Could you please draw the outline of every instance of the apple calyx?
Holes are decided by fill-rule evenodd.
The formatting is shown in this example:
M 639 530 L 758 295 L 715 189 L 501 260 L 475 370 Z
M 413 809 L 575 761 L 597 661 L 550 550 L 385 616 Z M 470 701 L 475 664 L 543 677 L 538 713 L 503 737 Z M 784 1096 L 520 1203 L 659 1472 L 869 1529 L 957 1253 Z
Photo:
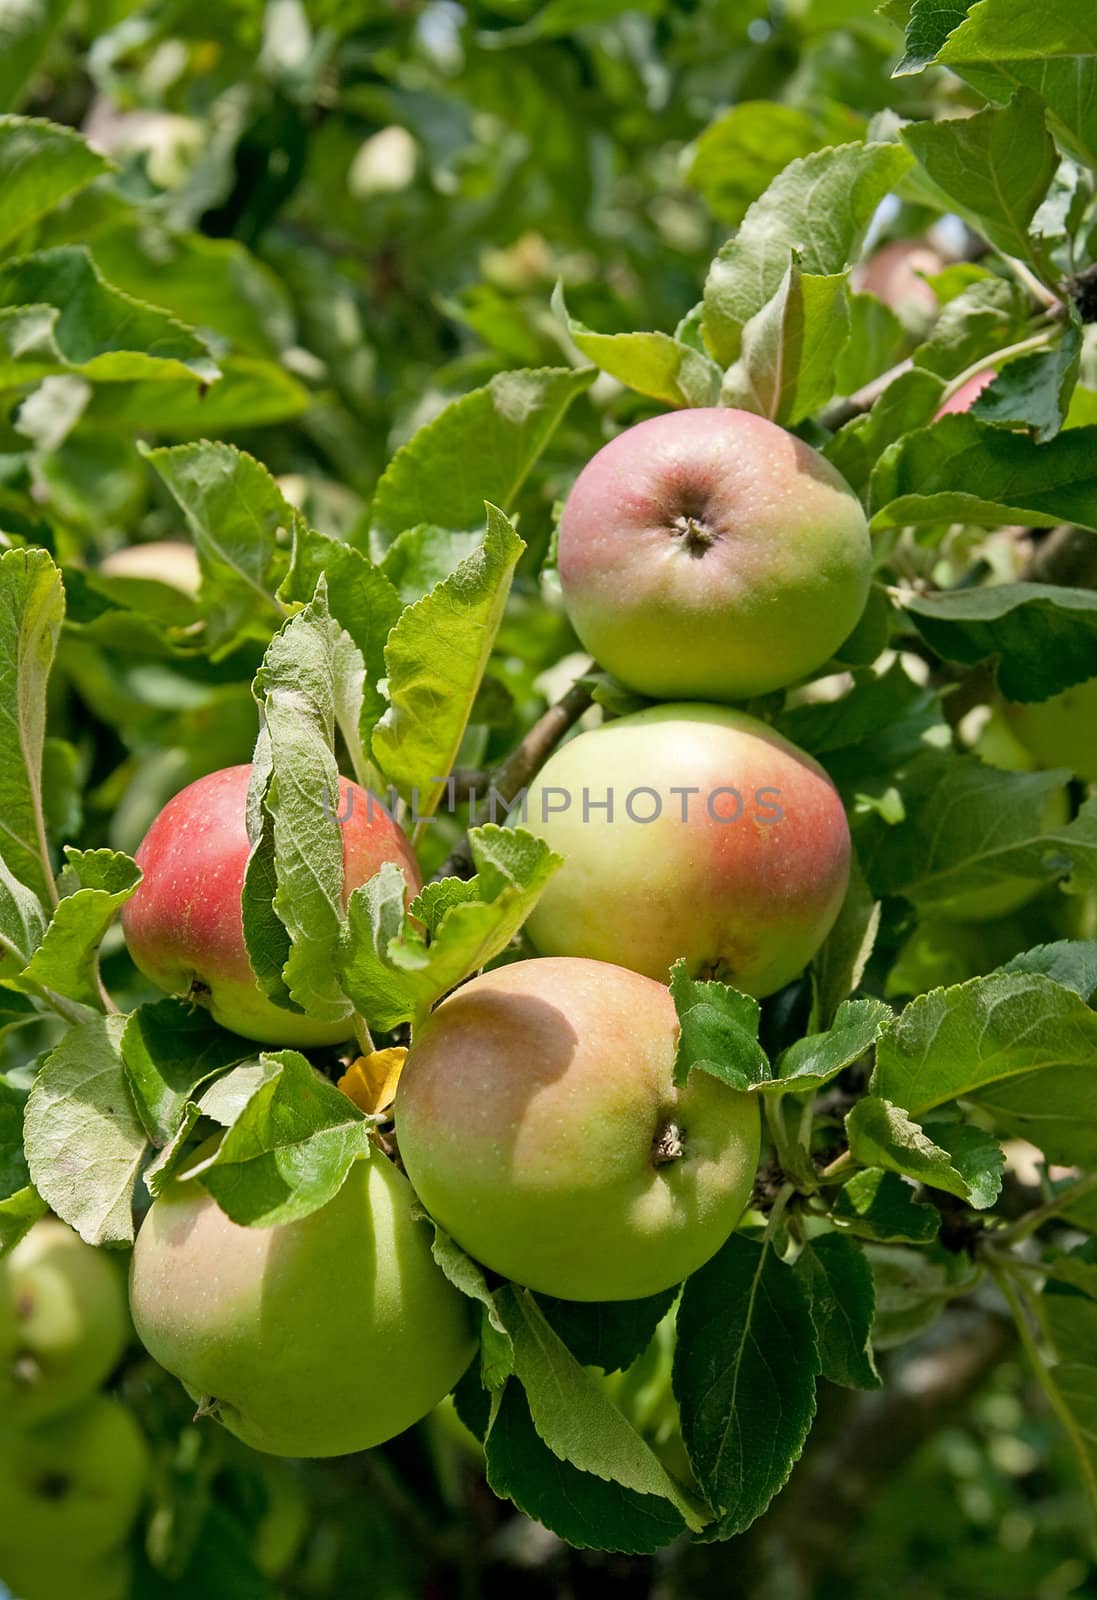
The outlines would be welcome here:
M 716 543 L 718 535 L 699 515 L 683 513 L 671 519 L 670 530 L 672 537 L 681 539 L 687 552 L 694 557 L 701 557 Z
M 656 1168 L 666 1166 L 682 1159 L 685 1154 L 685 1130 L 678 1124 L 669 1120 L 657 1132 L 652 1143 L 652 1163 Z

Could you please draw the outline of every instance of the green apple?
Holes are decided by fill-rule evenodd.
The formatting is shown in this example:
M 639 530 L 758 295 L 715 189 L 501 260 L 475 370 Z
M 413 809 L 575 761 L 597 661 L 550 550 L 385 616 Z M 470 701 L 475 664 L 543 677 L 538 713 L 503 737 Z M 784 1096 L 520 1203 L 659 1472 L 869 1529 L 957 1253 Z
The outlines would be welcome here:
M 0 1425 L 25 1426 L 57 1415 L 88 1399 L 103 1383 L 117 1363 L 131 1335 L 123 1275 L 110 1255 L 89 1245 L 64 1223 L 49 1217 L 37 1223 L 0 1266 L 0 1294 L 6 1306 L 0 1324 Z
M 48 1572 L 69 1559 L 89 1566 L 117 1552 L 131 1530 L 143 1500 L 149 1467 L 146 1443 L 130 1412 L 113 1400 L 99 1394 L 80 1407 L 25 1431 L 11 1426 L 5 1417 L 0 1433 L 0 1576 L 11 1585 L 17 1570 Z M 36 1600 L 28 1585 L 28 1600 Z
M 101 561 L 99 569 L 107 577 L 161 582 L 191 597 L 197 596 L 202 578 L 195 546 L 179 541 L 165 540 L 124 547 L 110 553 Z
M 124 1547 L 92 1561 L 87 1560 L 79 1550 L 66 1549 L 53 1552 L 31 1552 L 13 1556 L 0 1576 L 0 1580 L 21 1600 L 130 1600 L 133 1592 L 134 1563 L 131 1549 Z
M 673 1084 L 678 1019 L 668 988 L 621 967 L 582 959 L 546 958 L 518 962 L 476 977 L 444 1002 L 418 1031 L 401 1076 L 394 1115 L 402 1160 L 423 1204 L 464 1250 L 493 1270 L 536 1291 L 581 1302 L 646 1297 L 682 1280 L 711 1257 L 732 1233 L 750 1195 L 759 1153 L 759 1114 L 755 1099 L 695 1071 L 682 1089 Z
M 789 685 L 820 667 L 846 639 L 860 618 L 869 589 L 871 554 L 867 523 L 858 498 L 833 466 L 793 434 L 753 413 L 726 407 L 686 409 L 643 421 L 613 439 L 583 468 L 566 502 L 559 529 L 558 568 L 567 612 L 585 648 L 628 687 L 652 698 L 736 701 Z
M 548 762 L 528 795 L 523 823 L 565 858 L 530 917 L 526 930 L 539 953 L 609 960 L 664 982 L 674 961 L 682 956 L 694 976 L 720 979 L 753 996 L 767 996 L 796 976 L 813 957 L 833 924 L 847 889 L 850 837 L 841 799 L 819 764 L 765 724 L 738 711 L 706 705 L 669 704 L 612 721 L 566 742 Z
M 1005 711 L 1013 730 L 1041 768 L 1067 767 L 1086 783 L 1097 783 L 1097 675 L 1073 686 L 1046 700 L 1029 703 L 1008 702 Z
M 128 949 L 137 967 L 158 987 L 207 1006 L 215 1021 L 245 1037 L 270 1044 L 314 1046 L 344 1042 L 353 1032 L 353 1013 L 333 1022 L 278 1007 L 260 988 L 249 959 L 243 928 L 241 895 L 251 847 L 245 818 L 251 766 L 239 765 L 204 775 L 175 795 L 157 816 L 135 855 L 143 879 L 121 914 Z M 388 861 L 402 869 L 414 894 L 421 879 L 407 838 L 378 801 L 353 782 L 341 778 L 338 811 L 343 840 L 344 901 Z
M 298 1222 L 268 1228 L 239 1226 L 230 1220 L 195 1179 L 175 1180 L 154 1203 L 140 1229 L 133 1256 L 131 1305 L 137 1333 L 154 1359 L 180 1379 L 196 1402 L 246 1444 L 269 1454 L 308 1457 L 340 1455 L 375 1446 L 420 1420 L 454 1386 L 472 1357 L 473 1343 L 468 1302 L 449 1284 L 432 1258 L 430 1228 L 413 1218 L 410 1186 L 391 1162 L 377 1154 L 353 1164 L 340 1191 L 327 1205 Z

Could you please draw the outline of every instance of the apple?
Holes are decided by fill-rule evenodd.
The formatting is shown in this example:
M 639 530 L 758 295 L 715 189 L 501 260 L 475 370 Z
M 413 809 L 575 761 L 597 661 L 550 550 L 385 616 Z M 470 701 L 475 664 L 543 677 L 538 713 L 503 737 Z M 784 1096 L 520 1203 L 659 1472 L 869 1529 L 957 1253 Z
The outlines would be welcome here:
M 678 1022 L 668 988 L 616 965 L 583 959 L 544 958 L 516 962 L 472 979 L 440 1005 L 416 1034 L 396 1093 L 395 1120 L 400 1152 L 411 1182 L 430 1213 L 464 1250 L 491 1269 L 533 1290 L 579 1302 L 647 1297 L 681 1281 L 716 1253 L 733 1230 L 749 1198 L 759 1155 L 759 1113 L 755 1100 L 698 1071 L 679 1089 L 673 1083 Z
M 427 1414 L 459 1380 L 474 1351 L 469 1303 L 451 1286 L 433 1260 L 429 1227 L 412 1218 L 412 1191 L 403 1175 L 381 1153 L 353 1164 L 341 1189 L 325 1206 L 300 1221 L 269 1228 L 239 1226 L 227 1217 L 194 1178 L 175 1179 L 153 1203 L 137 1235 L 131 1278 L 131 1306 L 137 1333 L 153 1358 L 182 1382 L 197 1404 L 250 1447 L 270 1454 L 306 1457 L 333 1456 L 370 1448 L 401 1432 Z
M 581 956 L 615 962 L 663 982 L 676 959 L 684 958 L 693 976 L 720 979 L 753 996 L 766 996 L 794 978 L 814 956 L 835 921 L 848 884 L 850 848 L 848 825 L 839 796 L 819 764 L 771 728 L 742 712 L 706 705 L 668 704 L 615 720 L 571 739 L 549 759 L 527 797 L 524 825 L 563 857 L 526 926 L 539 954 Z
M 926 279 L 942 272 L 946 264 L 944 257 L 934 248 L 918 240 L 904 239 L 890 242 L 875 250 L 866 261 L 854 268 L 851 278 L 854 291 L 871 293 L 918 331 L 923 331 L 940 310 L 938 298 Z
M 37 1223 L 0 1266 L 0 1293 L 6 1304 L 0 1319 L 0 1425 L 24 1426 L 45 1420 L 84 1402 L 101 1386 L 119 1360 L 129 1340 L 130 1330 L 123 1277 L 108 1254 L 85 1243 L 71 1228 L 53 1218 Z
M 933 420 L 935 421 L 947 415 L 964 413 L 968 412 L 985 389 L 989 387 L 998 374 L 994 369 L 987 369 L 972 376 L 938 408 Z
M 55 1551 L 31 1551 L 14 1555 L 0 1576 L 0 1593 L 12 1592 L 22 1600 L 133 1600 L 134 1564 L 131 1549 L 123 1547 L 93 1561 L 86 1560 L 79 1549 L 63 1549 Z
M 1041 768 L 1067 767 L 1079 778 L 1088 783 L 1097 782 L 1097 676 L 1076 684 L 1046 700 L 1029 703 L 1009 702 L 1004 709 L 1013 731 Z
M 636 692 L 658 699 L 740 700 L 786 686 L 814 671 L 834 653 L 859 621 L 868 591 L 872 556 L 866 520 L 859 501 L 835 468 L 797 437 L 757 415 L 731 408 L 696 408 L 658 416 L 627 429 L 598 452 L 579 475 L 564 508 L 559 530 L 558 567 L 567 613 L 583 644 L 607 670 Z
M 241 765 L 216 771 L 188 785 L 161 810 L 135 855 L 144 878 L 122 913 L 122 924 L 130 954 L 141 972 L 160 988 L 207 1005 L 215 1021 L 247 1038 L 270 1044 L 314 1046 L 341 1042 L 352 1034 L 352 1015 L 331 1023 L 279 1007 L 261 992 L 250 965 L 243 933 L 241 895 L 250 847 L 246 823 L 246 800 L 252 767 Z M 338 817 L 343 818 L 344 902 L 387 861 L 402 868 L 414 892 L 420 885 L 419 873 L 407 839 L 382 806 L 357 785 L 340 778 Z
M 110 553 L 99 563 L 99 571 L 107 577 L 159 581 L 191 597 L 197 596 L 201 581 L 197 552 L 192 545 L 179 541 L 165 540 L 124 547 Z
M 89 1566 L 118 1551 L 138 1516 L 150 1467 L 144 1438 L 128 1409 L 100 1394 L 78 1408 L 27 1430 L 15 1429 L 5 1414 L 0 1430 L 0 1576 L 11 1586 L 19 1569 L 49 1571 L 71 1558 Z M 37 1600 L 28 1581 L 27 1600 Z

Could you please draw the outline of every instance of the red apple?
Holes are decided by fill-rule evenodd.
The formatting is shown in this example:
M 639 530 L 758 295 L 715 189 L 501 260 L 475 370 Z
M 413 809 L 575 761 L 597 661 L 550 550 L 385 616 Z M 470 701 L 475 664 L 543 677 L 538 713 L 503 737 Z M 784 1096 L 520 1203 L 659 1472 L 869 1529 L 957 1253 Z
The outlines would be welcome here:
M 135 965 L 159 988 L 206 1004 L 217 1023 L 264 1044 L 312 1046 L 340 1042 L 352 1033 L 350 1014 L 339 1022 L 320 1021 L 275 1005 L 260 990 L 249 962 L 243 933 L 241 895 L 250 846 L 246 823 L 246 803 L 251 767 L 243 764 L 202 777 L 178 793 L 158 815 L 135 856 L 144 878 L 121 914 L 126 940 Z M 344 900 L 389 861 L 402 868 L 413 891 L 421 885 L 418 868 L 406 838 L 381 805 L 357 785 L 341 778 L 338 814 L 343 820 Z
M 682 956 L 694 976 L 719 979 L 755 996 L 767 996 L 796 976 L 813 957 L 836 918 L 848 883 L 850 840 L 842 801 L 821 766 L 767 725 L 732 708 L 672 703 L 615 720 L 567 741 L 548 761 L 526 799 L 525 825 L 565 858 L 563 867 L 550 879 L 526 929 L 539 953 L 609 960 L 665 982 L 674 960 Z
M 854 269 L 851 280 L 854 291 L 870 293 L 899 315 L 922 328 L 939 312 L 939 301 L 926 279 L 940 273 L 947 263 L 937 250 L 920 240 L 893 240 L 880 247 L 869 258 Z
M 546 1294 L 583 1301 L 642 1298 L 680 1282 L 716 1253 L 736 1225 L 750 1194 L 759 1154 L 759 1109 L 755 1097 L 730 1088 L 709 1074 L 694 1071 L 681 1089 L 673 1085 L 678 1019 L 668 988 L 610 963 L 572 959 L 538 959 L 514 963 L 476 977 L 444 1002 L 417 1032 L 398 1087 L 395 1115 L 401 1158 L 424 1205 L 462 1248 L 496 1272 Z
M 566 503 L 559 530 L 558 566 L 567 612 L 582 642 L 600 664 L 633 690 L 653 698 L 736 701 L 786 686 L 820 668 L 851 632 L 865 607 L 871 564 L 869 535 L 861 503 L 834 467 L 794 435 L 757 415 L 731 408 L 697 408 L 651 418 L 627 430 L 601 449 L 581 472 Z

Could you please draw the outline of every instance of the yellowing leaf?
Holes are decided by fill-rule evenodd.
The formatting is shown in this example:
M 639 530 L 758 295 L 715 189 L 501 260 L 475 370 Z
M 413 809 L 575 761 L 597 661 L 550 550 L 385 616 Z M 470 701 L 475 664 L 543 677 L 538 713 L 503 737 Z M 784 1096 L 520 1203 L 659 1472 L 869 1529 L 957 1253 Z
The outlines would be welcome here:
M 338 1087 L 364 1112 L 371 1115 L 380 1114 L 393 1104 L 407 1051 L 404 1047 L 391 1047 L 357 1058 L 338 1082 Z

